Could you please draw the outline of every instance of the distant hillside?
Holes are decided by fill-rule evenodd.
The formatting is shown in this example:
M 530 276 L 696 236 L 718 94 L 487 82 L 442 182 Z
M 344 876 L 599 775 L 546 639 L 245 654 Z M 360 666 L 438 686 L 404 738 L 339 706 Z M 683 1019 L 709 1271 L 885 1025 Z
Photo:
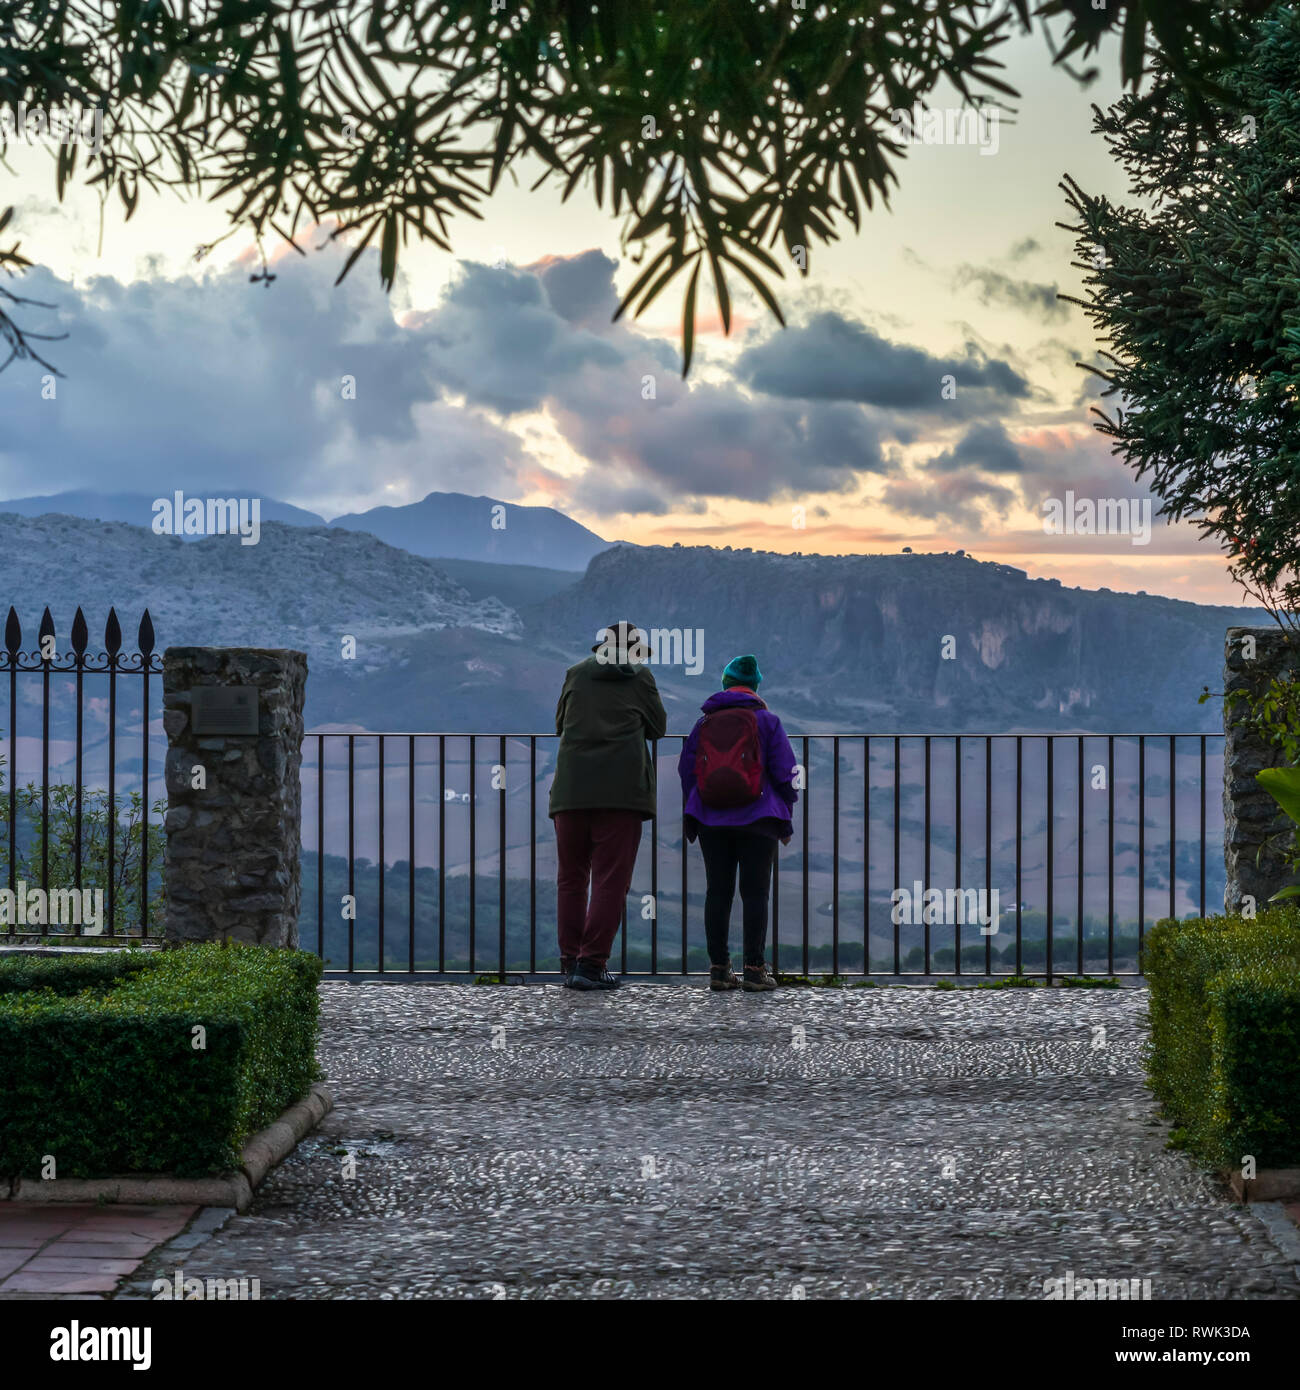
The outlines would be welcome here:
M 692 547 L 618 547 L 596 556 L 580 582 L 521 613 L 535 644 L 577 650 L 606 622 L 625 616 L 648 628 L 701 630 L 705 670 L 696 678 L 668 666 L 655 670 L 661 686 L 688 705 L 715 689 L 724 663 L 740 652 L 755 652 L 765 676 L 762 690 L 792 726 L 807 732 L 844 730 L 1005 732 L 1038 730 L 1176 731 L 1221 729 L 1221 708 L 1196 703 L 1203 686 L 1220 687 L 1225 628 L 1240 622 L 1268 623 L 1263 610 L 1205 606 L 1156 596 L 1065 588 L 1056 580 L 1034 580 L 1012 567 L 949 554 L 826 557 Z M 946 637 L 954 638 L 952 659 L 943 656 Z
M 475 599 L 494 597 L 509 606 L 516 607 L 539 602 L 579 581 L 580 572 L 527 565 L 515 565 L 441 557 L 433 557 L 433 563 Z
M 309 655 L 308 722 L 332 718 L 381 727 L 395 708 L 385 688 L 400 660 L 392 645 L 416 635 L 426 644 L 440 631 L 460 628 L 517 647 L 521 625 L 515 611 L 494 599 L 474 600 L 434 564 L 358 532 L 264 524 L 259 544 L 244 547 L 236 536 L 216 536 L 189 543 L 139 527 L 60 516 L 26 518 L 0 512 L 0 606 L 14 605 L 24 626 L 24 647 L 33 649 L 43 607 L 50 606 L 61 651 L 66 648 L 76 606 L 84 607 L 94 649 L 98 649 L 109 604 L 115 605 L 130 650 L 141 611 L 149 609 L 160 649 L 170 645 L 201 644 L 299 648 Z M 343 659 L 343 641 L 356 638 L 356 659 Z
M 56 494 L 19 498 L 0 501 L 0 512 L 32 517 L 52 513 L 94 520 L 123 522 L 131 525 L 150 527 L 154 518 L 153 504 L 156 497 L 141 493 L 105 493 L 88 490 L 74 490 Z M 301 526 L 325 526 L 324 519 L 314 513 L 273 499 L 261 498 L 260 514 L 262 522 L 272 521 Z M 222 490 L 211 492 L 185 489 L 185 497 L 220 496 L 226 498 L 250 498 L 255 494 Z M 164 495 L 170 500 L 172 493 Z
M 573 574 L 582 572 L 592 556 L 607 548 L 610 543 L 553 508 L 521 506 L 486 497 L 433 492 L 420 501 L 402 506 L 383 506 L 341 516 L 328 523 L 315 513 L 268 497 L 260 497 L 261 521 L 356 531 L 372 534 L 386 543 L 422 557 L 541 568 Z M 51 513 L 149 527 L 152 523 L 154 498 L 142 493 L 105 493 L 87 490 L 0 501 L 0 511 L 30 517 Z M 185 488 L 186 498 L 251 498 L 254 494 L 220 489 Z M 551 592 L 552 582 L 541 578 L 534 600 Z
M 419 502 L 397 507 L 385 506 L 337 517 L 330 526 L 365 531 L 420 556 L 475 560 L 582 572 L 591 558 L 610 544 L 562 513 L 550 508 L 500 503 L 491 498 L 433 492 Z M 493 526 L 495 514 L 505 524 L 499 529 Z
M 138 527 L 48 515 L 35 519 L 0 513 L 0 607 L 17 606 L 30 648 L 44 605 L 49 604 L 63 645 L 77 604 L 83 605 L 97 646 L 109 602 L 116 605 L 129 643 L 141 608 L 150 607 L 159 646 L 190 643 L 298 647 L 309 653 L 308 723 L 379 729 L 542 733 L 550 728 L 564 668 L 587 655 L 601 625 L 627 616 L 649 628 L 701 633 L 699 675 L 687 674 L 681 661 L 655 668 L 674 733 L 688 728 L 729 657 L 752 650 L 766 674 L 763 690 L 793 732 L 1213 731 L 1221 727 L 1218 703 L 1196 704 L 1202 686 L 1220 686 L 1224 629 L 1237 622 L 1267 622 L 1260 610 L 1205 606 L 1152 596 L 1071 589 L 1012 568 L 952 555 L 794 556 L 693 547 L 612 547 L 594 557 L 583 575 L 519 566 L 428 560 L 346 528 L 264 525 L 259 545 L 243 547 L 237 537 L 210 537 L 191 544 Z M 343 660 L 340 646 L 348 634 L 358 639 L 356 660 Z

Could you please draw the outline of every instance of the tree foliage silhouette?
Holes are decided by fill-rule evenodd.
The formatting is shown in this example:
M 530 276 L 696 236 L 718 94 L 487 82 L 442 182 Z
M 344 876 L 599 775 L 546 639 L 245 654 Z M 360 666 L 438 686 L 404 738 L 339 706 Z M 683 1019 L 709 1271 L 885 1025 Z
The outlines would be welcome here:
M 1095 108 L 1095 126 L 1125 170 L 1137 205 L 1128 208 L 1088 194 L 1068 175 L 1063 186 L 1077 220 L 1064 226 L 1075 234 L 1079 267 L 1086 272 L 1084 307 L 1103 343 L 1103 396 L 1116 398 L 1111 409 L 1094 408 L 1100 429 L 1139 478 L 1146 477 L 1170 518 L 1191 520 L 1227 552 L 1232 575 L 1282 623 L 1296 626 L 1300 600 L 1300 190 L 1300 12 L 1283 7 L 1243 27 L 1241 63 L 1219 75 L 1225 95 L 1195 112 L 1172 64 L 1160 61 L 1144 100 L 1128 95 L 1107 112 Z
M 701 272 L 706 263 L 724 326 L 729 330 L 733 287 L 747 285 L 780 320 L 773 284 L 792 265 L 807 275 L 813 246 L 833 241 L 888 195 L 902 149 L 888 113 L 924 102 L 944 79 L 973 104 L 1015 98 L 994 53 L 1011 34 L 1038 21 L 1059 40 L 1055 62 L 1090 58 L 1105 33 L 1119 34 L 1122 77 L 1136 87 L 1152 52 L 1160 53 L 1196 107 L 1215 91 L 1215 72 L 1235 54 L 1234 14 L 1270 8 L 1267 0 L 1247 0 L 1230 14 L 1215 0 L 1041 0 L 858 0 L 714 0 L 690 6 L 671 0 L 518 0 L 436 4 L 412 0 L 0 0 L 0 111 L 94 106 L 105 113 L 101 148 L 60 145 L 54 159 L 58 193 L 80 176 L 133 214 L 143 191 L 171 188 L 227 201 L 231 229 L 299 244 L 320 223 L 353 241 L 344 274 L 367 247 L 378 245 L 380 280 L 391 287 L 403 247 L 423 238 L 451 251 L 453 218 L 479 216 L 478 205 L 528 155 L 569 195 L 581 186 L 622 222 L 622 244 L 641 268 L 618 310 L 640 313 L 674 281 L 683 283 L 683 371 L 690 369 Z M 0 302 L 0 328 L 14 357 L 40 360 L 30 334 Z

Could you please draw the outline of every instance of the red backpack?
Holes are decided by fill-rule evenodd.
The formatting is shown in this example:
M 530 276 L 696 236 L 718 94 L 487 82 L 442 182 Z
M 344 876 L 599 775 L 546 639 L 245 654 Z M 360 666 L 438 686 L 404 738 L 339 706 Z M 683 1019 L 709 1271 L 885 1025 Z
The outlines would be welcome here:
M 716 808 L 733 808 L 752 802 L 760 795 L 763 775 L 762 742 L 756 715 L 752 707 L 737 707 L 720 710 L 707 715 L 702 719 L 696 750 L 695 775 L 697 788 L 703 804 Z

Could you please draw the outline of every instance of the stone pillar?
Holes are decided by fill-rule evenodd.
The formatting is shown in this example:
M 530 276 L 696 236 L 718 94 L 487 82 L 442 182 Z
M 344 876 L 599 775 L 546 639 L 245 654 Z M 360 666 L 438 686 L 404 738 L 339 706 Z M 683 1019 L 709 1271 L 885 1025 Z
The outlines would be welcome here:
M 1259 912 L 1269 897 L 1294 879 L 1283 856 L 1276 851 L 1286 848 L 1285 840 L 1258 855 L 1267 838 L 1291 827 L 1291 821 L 1255 780 L 1255 773 L 1283 762 L 1278 751 L 1265 745 L 1242 727 L 1225 701 L 1224 791 L 1225 911 L 1240 912 L 1243 895 L 1251 895 Z M 1262 691 L 1273 677 L 1295 680 L 1300 669 L 1300 641 L 1275 625 L 1266 627 L 1232 627 L 1227 630 L 1225 649 L 1224 694 L 1243 689 Z
M 301 749 L 307 664 L 304 652 L 276 649 L 172 647 L 164 651 L 164 726 L 169 742 L 165 770 L 169 808 L 165 820 L 165 936 L 171 943 L 228 939 L 277 947 L 297 947 L 300 899 Z

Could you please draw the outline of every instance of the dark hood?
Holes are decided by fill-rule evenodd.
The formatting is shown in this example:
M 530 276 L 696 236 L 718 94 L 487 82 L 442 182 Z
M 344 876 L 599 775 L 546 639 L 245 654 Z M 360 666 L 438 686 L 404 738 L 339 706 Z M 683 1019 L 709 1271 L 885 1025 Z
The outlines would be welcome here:
M 634 679 L 643 663 L 634 663 L 625 661 L 616 663 L 601 660 L 594 656 L 587 659 L 593 668 L 592 675 L 593 679 L 614 680 Z

